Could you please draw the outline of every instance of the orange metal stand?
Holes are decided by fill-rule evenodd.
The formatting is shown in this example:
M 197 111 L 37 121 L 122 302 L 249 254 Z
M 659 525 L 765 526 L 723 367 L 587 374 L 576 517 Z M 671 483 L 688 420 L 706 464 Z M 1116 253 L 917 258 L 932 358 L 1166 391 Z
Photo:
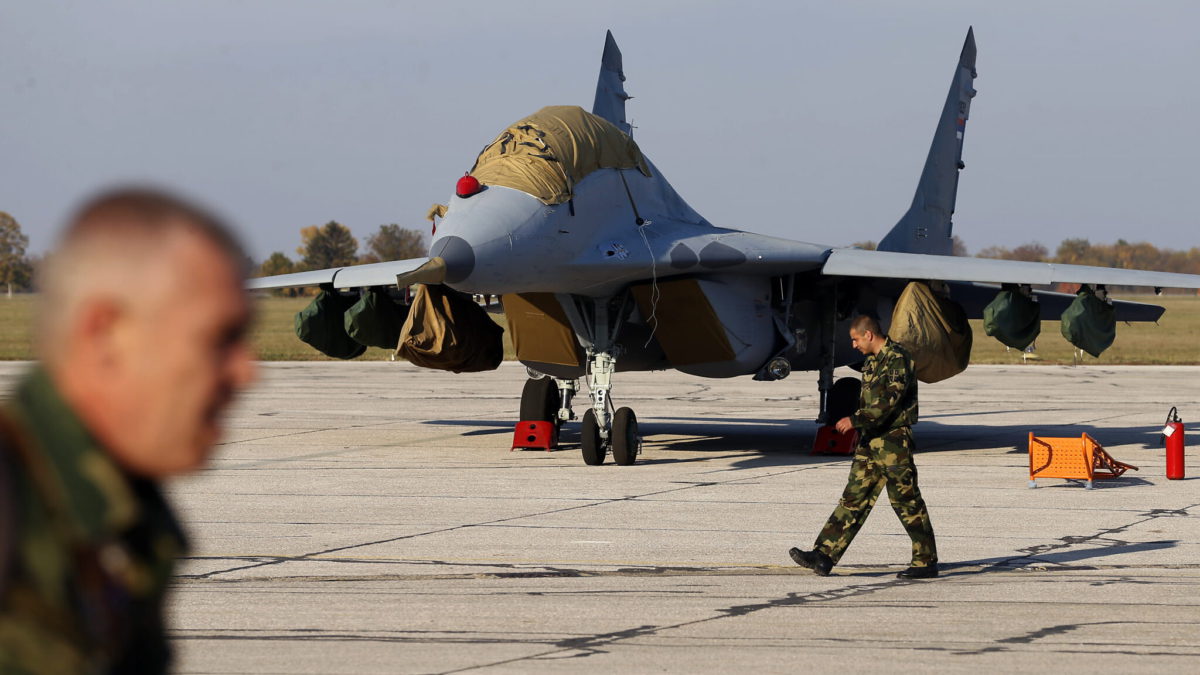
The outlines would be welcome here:
M 1098 442 L 1085 433 L 1078 438 L 1037 437 L 1030 431 L 1029 436 L 1029 449 L 1030 487 L 1036 487 L 1036 478 L 1061 478 L 1071 480 L 1085 480 L 1087 489 L 1092 489 L 1094 479 L 1115 479 L 1129 469 L 1138 470 L 1136 466 L 1120 462 L 1111 457 Z

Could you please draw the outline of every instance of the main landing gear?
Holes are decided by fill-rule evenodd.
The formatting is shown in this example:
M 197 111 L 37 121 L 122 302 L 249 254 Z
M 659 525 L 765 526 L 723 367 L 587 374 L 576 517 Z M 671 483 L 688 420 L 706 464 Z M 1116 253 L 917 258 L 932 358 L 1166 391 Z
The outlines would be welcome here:
M 520 422 L 553 422 L 551 447 L 556 447 L 562 423 L 558 414 L 561 407 L 561 398 L 559 389 L 554 378 L 544 376 L 527 380 L 523 388 L 521 399 L 520 414 Z

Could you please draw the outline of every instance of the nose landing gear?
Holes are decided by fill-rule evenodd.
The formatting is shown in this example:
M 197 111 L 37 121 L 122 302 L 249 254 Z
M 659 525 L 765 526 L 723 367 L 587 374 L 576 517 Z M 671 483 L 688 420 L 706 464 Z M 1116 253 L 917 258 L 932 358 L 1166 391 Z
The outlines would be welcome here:
M 593 466 L 603 464 L 607 452 L 607 446 L 606 439 L 602 438 L 600 427 L 595 411 L 589 408 L 584 414 L 581 424 L 581 446 L 582 454 L 585 464 Z
M 608 392 L 611 387 L 611 372 L 616 360 L 605 354 L 607 358 L 591 359 L 592 370 L 588 379 L 593 406 L 584 412 L 581 423 L 581 449 L 584 462 L 589 465 L 602 465 L 610 450 L 614 461 L 619 465 L 633 465 L 641 450 L 641 443 L 636 415 L 631 408 L 621 407 L 610 415 Z M 553 437 L 547 449 L 557 446 L 562 423 L 575 418 L 571 405 L 576 385 L 575 380 L 558 380 L 545 376 L 528 379 L 521 394 L 521 422 L 554 422 Z
M 638 423 L 634 413 L 629 407 L 621 407 L 615 412 L 610 436 L 612 441 L 612 452 L 614 460 L 618 465 L 632 465 L 640 451 L 640 438 L 638 434 Z
M 621 323 L 627 319 L 630 311 L 629 296 L 626 292 L 618 297 L 598 298 L 559 296 L 561 305 L 574 329 L 578 340 L 586 350 L 586 371 L 591 405 L 581 417 L 581 451 L 585 464 L 601 465 L 611 450 L 614 461 L 621 466 L 634 464 L 641 450 L 637 419 L 631 408 L 623 407 L 613 411 L 609 395 L 617 357 L 622 351 L 616 340 Z M 522 397 L 522 420 L 554 421 L 559 426 L 564 422 L 575 418 L 570 405 L 577 386 L 575 380 L 554 380 L 531 370 Z
M 617 465 L 633 465 L 641 448 L 636 416 L 629 407 L 618 408 L 614 414 L 609 413 L 610 404 L 611 377 L 615 369 L 616 358 L 609 352 L 591 352 L 588 357 L 589 392 L 592 400 L 592 407 L 584 413 L 581 428 L 581 448 L 585 463 L 589 465 L 601 465 L 610 449 Z

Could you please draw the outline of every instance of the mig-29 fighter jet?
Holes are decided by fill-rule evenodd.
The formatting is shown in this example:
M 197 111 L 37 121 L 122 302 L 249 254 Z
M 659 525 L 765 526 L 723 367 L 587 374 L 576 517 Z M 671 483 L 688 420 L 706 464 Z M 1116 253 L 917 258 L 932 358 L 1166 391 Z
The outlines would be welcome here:
M 912 204 L 874 251 L 783 239 L 714 226 L 685 202 L 632 139 L 626 117 L 623 60 L 611 33 L 607 35 L 592 112 L 573 106 L 549 106 L 511 125 L 484 149 L 440 214 L 428 257 L 251 279 L 253 289 L 305 286 L 346 289 L 440 285 L 466 293 L 501 296 L 517 355 L 532 374 L 522 394 L 521 418 L 561 423 L 575 417 L 570 405 L 577 378 L 587 377 L 590 402 L 581 421 L 581 447 L 587 464 L 600 464 L 610 450 L 617 464 L 633 464 L 639 450 L 636 415 L 627 406 L 614 410 L 609 397 L 616 371 L 674 369 L 698 376 L 718 378 L 752 375 L 761 380 L 781 379 L 795 369 L 818 370 L 822 421 L 836 419 L 833 369 L 862 359 L 848 344 L 847 323 L 857 313 L 873 314 L 888 328 L 898 299 L 913 282 L 937 288 L 939 297 L 952 298 L 961 318 L 976 317 L 1000 300 L 1035 303 L 1032 323 L 1061 316 L 1078 297 L 1030 288 L 1058 283 L 1080 284 L 1109 322 L 1157 320 L 1160 306 L 1105 300 L 1105 285 L 1200 288 L 1200 275 L 958 257 L 952 256 L 952 223 L 965 129 L 975 91 L 976 44 L 968 31 Z

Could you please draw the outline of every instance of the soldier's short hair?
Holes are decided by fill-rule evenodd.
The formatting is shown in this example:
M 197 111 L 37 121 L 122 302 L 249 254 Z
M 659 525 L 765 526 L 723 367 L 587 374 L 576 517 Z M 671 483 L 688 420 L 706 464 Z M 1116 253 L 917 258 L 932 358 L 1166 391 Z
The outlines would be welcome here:
M 68 248 L 77 242 L 93 237 L 119 238 L 123 235 L 133 235 L 140 239 L 154 239 L 170 233 L 177 227 L 198 233 L 220 248 L 241 270 L 248 260 L 241 245 L 228 226 L 212 212 L 179 196 L 162 189 L 142 186 L 131 186 L 105 191 L 94 196 L 79 207 L 61 235 L 59 249 Z
M 182 233 L 194 234 L 211 243 L 226 256 L 236 272 L 244 278 L 249 271 L 249 261 L 236 237 L 218 217 L 203 207 L 162 189 L 142 186 L 130 186 L 105 191 L 83 202 L 68 222 L 54 249 L 39 266 L 36 275 L 40 295 L 35 319 L 36 341 L 44 359 L 62 347 L 58 344 L 64 317 L 69 316 L 81 297 L 106 289 L 126 295 L 136 295 L 146 282 L 146 271 L 158 263 L 159 254 L 172 238 Z
M 875 335 L 881 337 L 885 336 L 877 319 L 871 315 L 860 314 L 853 319 L 850 326 L 850 330 L 860 334 L 869 331 Z

